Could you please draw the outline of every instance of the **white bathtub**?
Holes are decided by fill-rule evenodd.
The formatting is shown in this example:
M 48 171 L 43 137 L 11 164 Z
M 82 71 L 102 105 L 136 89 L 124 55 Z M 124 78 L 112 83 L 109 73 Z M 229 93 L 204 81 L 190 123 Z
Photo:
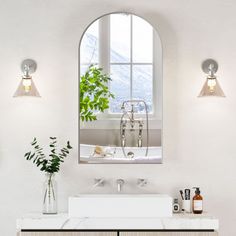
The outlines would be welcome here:
M 80 160 L 81 162 L 92 163 L 162 163 L 162 147 L 149 147 L 148 150 L 148 156 L 145 156 L 146 148 L 146 147 L 139 148 L 137 147 L 127 147 L 126 146 L 125 151 L 126 155 L 130 151 L 134 153 L 134 157 L 130 158 L 124 157 L 124 155 L 121 147 L 115 147 L 115 153 L 114 156 L 110 157 L 103 157 L 93 156 L 95 145 L 84 144 L 80 144 Z M 110 147 L 100 146 L 104 149 L 105 149 Z M 112 146 L 111 149 L 114 149 Z

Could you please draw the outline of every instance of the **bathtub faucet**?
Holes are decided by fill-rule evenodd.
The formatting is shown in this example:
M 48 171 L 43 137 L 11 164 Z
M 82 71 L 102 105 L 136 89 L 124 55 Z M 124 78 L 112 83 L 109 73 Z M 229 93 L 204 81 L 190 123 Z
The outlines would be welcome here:
M 125 148 L 127 148 L 128 143 L 135 143 L 139 148 L 143 147 L 143 139 L 144 137 L 143 132 L 145 132 L 146 136 L 145 140 L 146 146 L 145 156 L 148 156 L 149 142 L 149 135 L 148 114 L 148 108 L 146 102 L 143 100 L 138 100 L 134 99 L 136 100 L 129 100 L 123 101 L 122 105 L 121 106 L 122 113 L 120 121 L 120 140 L 123 154 L 126 159 L 127 157 L 127 153 L 128 153 L 132 152 L 133 154 L 132 150 L 128 150 L 128 152 L 125 151 Z M 128 137 L 128 142 L 126 142 L 126 136 Z M 129 131 L 128 136 L 127 135 L 128 130 Z

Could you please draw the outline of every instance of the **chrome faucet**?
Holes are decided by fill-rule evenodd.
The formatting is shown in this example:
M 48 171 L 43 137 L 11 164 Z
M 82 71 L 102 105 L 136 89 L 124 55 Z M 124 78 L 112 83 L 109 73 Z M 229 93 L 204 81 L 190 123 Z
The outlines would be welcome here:
M 123 184 L 124 186 L 125 181 L 122 179 L 117 179 L 116 183 L 117 183 L 118 192 L 121 192 L 122 188 Z
M 148 114 L 148 110 L 146 102 L 143 100 L 128 100 L 123 102 L 121 106 L 122 113 L 120 121 L 120 138 L 122 150 L 124 157 L 127 158 L 127 154 L 131 152 L 126 153 L 125 149 L 126 145 L 126 137 L 125 135 L 127 131 L 133 132 L 137 129 L 134 128 L 138 125 L 138 134 L 135 139 L 135 137 L 134 137 L 137 147 L 143 147 L 143 139 L 144 137 L 143 132 L 145 131 L 146 135 L 146 147 L 145 156 L 148 156 L 149 142 L 149 135 Z M 143 116 L 138 118 L 139 115 L 140 105 L 144 107 L 145 113 L 145 121 L 142 120 Z M 145 129 L 144 128 L 145 125 Z

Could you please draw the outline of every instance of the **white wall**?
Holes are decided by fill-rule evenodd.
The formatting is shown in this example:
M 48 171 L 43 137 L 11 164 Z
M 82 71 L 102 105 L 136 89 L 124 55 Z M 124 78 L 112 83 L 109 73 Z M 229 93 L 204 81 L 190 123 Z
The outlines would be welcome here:
M 54 135 L 60 137 L 61 141 L 71 140 L 74 147 L 73 153 L 66 162 L 57 178 L 59 186 L 59 211 L 67 210 L 67 197 L 80 192 L 90 192 L 94 177 L 105 177 L 109 179 L 124 178 L 134 183 L 136 177 L 146 177 L 151 181 L 146 191 L 178 195 L 178 190 L 183 187 L 200 186 L 203 192 L 205 210 L 220 218 L 221 236 L 235 236 L 236 204 L 235 172 L 236 160 L 236 124 L 236 89 L 235 70 L 236 46 L 235 16 L 236 4 L 235 0 L 181 0 L 177 1 L 171 0 L 99 0 L 40 0 L 0 0 L 0 136 L 0 235 L 5 236 L 15 235 L 15 220 L 24 213 L 41 210 L 41 187 L 44 176 L 29 162 L 25 161 L 23 155 L 29 148 L 29 143 L 34 135 L 45 145 L 48 137 Z M 78 84 L 77 71 L 79 39 L 86 26 L 93 20 L 103 14 L 115 11 L 129 11 L 149 19 L 159 31 L 163 42 L 164 62 L 164 165 L 77 165 L 78 141 Z M 38 69 L 34 76 L 35 82 L 42 96 L 42 99 L 16 99 L 11 97 L 19 82 L 21 61 L 29 56 L 38 61 Z M 205 79 L 200 67 L 202 60 L 209 57 L 215 58 L 219 63 L 219 80 L 227 96 L 225 99 L 217 98 L 196 98 Z M 115 187 L 111 184 L 104 191 L 115 191 Z M 127 184 L 125 191 L 131 191 L 132 186 Z

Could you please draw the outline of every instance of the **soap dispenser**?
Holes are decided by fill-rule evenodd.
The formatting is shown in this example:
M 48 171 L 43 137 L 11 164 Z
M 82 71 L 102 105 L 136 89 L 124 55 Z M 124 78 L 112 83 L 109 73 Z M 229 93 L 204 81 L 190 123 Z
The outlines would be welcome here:
M 192 205 L 193 213 L 196 214 L 202 214 L 203 210 L 203 198 L 200 194 L 200 188 L 198 187 L 193 188 L 196 189 L 195 192 L 195 196 L 193 198 Z

